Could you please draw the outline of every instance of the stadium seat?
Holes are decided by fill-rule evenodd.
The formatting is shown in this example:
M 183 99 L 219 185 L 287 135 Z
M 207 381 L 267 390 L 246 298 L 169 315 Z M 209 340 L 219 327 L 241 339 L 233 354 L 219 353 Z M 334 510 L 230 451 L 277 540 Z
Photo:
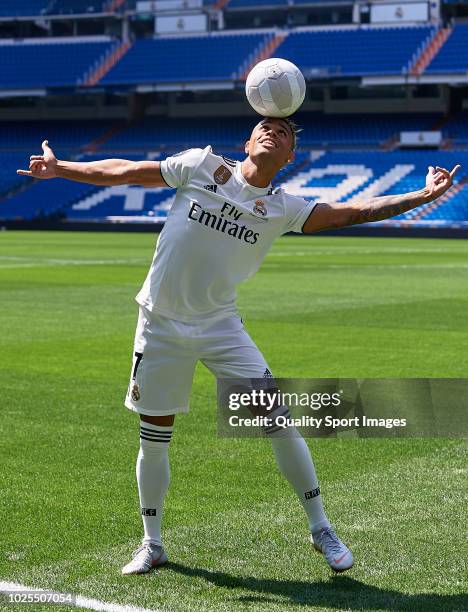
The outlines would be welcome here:
M 49 1 L 47 10 L 48 14 L 78 14 L 99 13 L 104 11 L 109 2 L 108 0 L 54 0 L 50 3 Z
M 107 132 L 113 127 L 118 125 L 117 121 L 106 120 L 84 121 L 66 121 L 62 120 L 52 121 L 30 121 L 17 122 L 0 122 L 0 151 L 5 150 L 26 151 L 28 155 L 34 152 L 40 152 L 42 140 L 48 140 L 51 146 L 63 157 L 65 153 L 78 152 L 93 141 Z
M 285 190 L 307 198 L 340 202 L 357 201 L 376 196 L 402 193 L 419 190 L 424 184 L 428 166 L 437 164 L 450 169 L 459 162 L 463 166 L 454 181 L 463 185 L 468 176 L 468 151 L 439 151 L 409 150 L 407 151 L 358 151 L 324 152 L 315 154 L 308 164 L 303 165 L 299 173 L 288 179 L 284 185 Z M 392 224 L 410 221 L 415 225 L 426 225 L 430 222 L 435 222 L 438 226 L 455 224 L 468 226 L 468 189 L 465 187 L 459 191 L 453 191 L 447 199 L 436 206 L 428 204 L 408 212 L 384 223 Z
M 111 49 L 115 42 L 111 41 L 93 42 L 84 42 L 78 38 L 76 42 L 59 42 L 55 39 L 48 39 L 44 42 L 37 43 L 5 42 L 0 42 L 0 63 L 1 67 L 0 88 L 4 90 L 14 89 L 19 90 L 58 87 L 75 87 L 88 69 L 105 53 Z M 30 59 L 34 57 L 34 63 Z
M 262 46 L 268 38 L 268 34 L 249 33 L 241 34 L 228 34 L 211 35 L 149 39 L 138 39 L 132 47 L 98 84 L 102 85 L 156 83 L 176 83 L 186 81 L 228 81 L 235 78 L 244 62 Z M 188 58 L 196 58 L 196 61 L 187 61 Z
M 20 17 L 39 16 L 46 13 L 49 2 L 46 0 L 2 0 L 0 3 L 0 17 Z
M 229 9 L 244 8 L 255 9 L 255 8 L 267 6 L 268 8 L 277 6 L 282 7 L 286 7 L 290 4 L 288 0 L 230 0 L 227 7 Z
M 468 24 L 456 24 L 451 34 L 445 43 L 427 67 L 424 73 L 464 72 L 468 72 Z
M 370 27 L 338 29 L 323 28 L 319 30 L 293 31 L 284 40 L 274 52 L 277 56 L 286 58 L 296 64 L 308 76 L 332 76 L 336 75 L 357 76 L 376 74 L 400 74 L 407 71 L 412 57 L 421 47 L 434 30 L 431 26 L 424 25 L 412 27 L 384 27 L 380 28 Z
M 438 164 L 451 169 L 456 163 L 462 163 L 462 171 L 456 176 L 456 183 L 461 185 L 436 206 L 426 205 L 385 223 L 410 222 L 414 225 L 426 225 L 432 223 L 438 226 L 468 225 L 468 170 L 468 151 L 424 151 L 420 150 L 402 151 L 357 150 L 343 151 L 303 150 L 298 152 L 295 161 L 282 170 L 275 180 L 275 185 L 280 185 L 290 193 L 314 200 L 342 202 L 357 201 L 384 194 L 401 193 L 418 190 L 424 183 L 428 165 Z M 136 186 L 99 187 L 57 180 L 44 182 L 38 181 L 14 196 L 3 201 L 0 207 L 0 218 L 7 219 L 22 218 L 27 219 L 60 214 L 71 220 L 104 220 L 111 217 L 164 220 L 170 207 L 173 191 L 166 188 L 155 188 L 147 189 Z M 217 151 L 233 158 L 244 159 L 243 151 L 221 147 Z M 128 159 L 143 159 L 142 155 L 126 153 Z M 167 153 L 151 154 L 151 159 L 166 157 Z M 82 161 L 103 157 L 97 154 L 93 156 L 83 156 Z M 12 188 L 12 175 L 8 177 Z M 3 181 L 3 193 L 7 183 Z
M 465 110 L 454 117 L 449 121 L 445 125 L 443 129 L 444 134 L 445 134 L 457 144 L 468 144 L 468 110 Z

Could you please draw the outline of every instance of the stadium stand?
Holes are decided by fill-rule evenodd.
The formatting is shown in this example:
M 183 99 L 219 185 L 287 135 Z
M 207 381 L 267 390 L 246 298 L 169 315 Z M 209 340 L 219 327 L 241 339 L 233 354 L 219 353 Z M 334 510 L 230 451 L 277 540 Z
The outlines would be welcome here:
M 204 146 L 208 144 L 217 147 L 242 149 L 247 137 L 258 120 L 256 116 L 245 117 L 190 118 L 149 117 L 135 122 L 124 122 L 115 120 L 71 121 L 52 121 L 0 122 L 0 151 L 22 151 L 37 150 L 44 139 L 48 139 L 51 145 L 59 151 L 75 153 L 91 148 L 91 144 L 96 141 L 94 149 L 103 152 L 144 152 L 157 150 L 174 151 L 194 146 Z M 322 146 L 370 146 L 374 148 L 384 143 L 391 137 L 404 130 L 413 129 L 422 130 L 429 129 L 440 119 L 440 115 L 431 113 L 425 114 L 325 115 L 321 113 L 299 113 L 293 117 L 302 130 L 299 136 L 299 147 Z M 447 129 L 451 137 L 464 133 L 467 139 L 467 128 L 462 115 L 448 124 Z M 456 142 L 464 142 L 462 135 Z
M 118 123 L 109 120 L 89 121 L 31 121 L 20 122 L 0 122 L 0 151 L 28 151 L 40 149 L 41 142 L 45 139 L 63 155 L 63 151 L 74 152 L 78 151 L 111 129 Z
M 2 0 L 0 3 L 0 17 L 16 17 L 37 16 L 45 14 L 47 12 L 47 8 L 50 3 L 46 0 Z
M 445 125 L 444 130 L 448 137 L 452 139 L 455 143 L 468 145 L 468 110 L 465 110 L 454 117 Z
M 456 24 L 451 34 L 445 43 L 425 70 L 425 74 L 435 73 L 464 72 L 468 72 L 468 24 L 461 24 Z
M 267 40 L 267 34 L 247 33 L 188 37 L 174 37 L 137 40 L 133 46 L 98 84 L 103 85 L 117 84 L 170 83 L 200 81 L 232 80 L 238 71 L 239 67 L 249 54 L 255 53 L 256 49 Z M 197 62 L 187 60 L 196 56 Z
M 85 42 L 79 39 L 69 39 L 65 42 L 55 40 L 51 42 L 47 41 L 38 43 L 18 43 L 0 42 L 0 64 L 1 68 L 0 89 L 5 90 L 22 90 L 40 88 L 65 87 L 75 87 L 87 69 L 102 55 L 112 48 L 115 42 L 110 40 L 101 41 Z
M 143 190 L 137 187 L 123 186 L 120 190 L 123 195 L 117 195 L 120 188 L 104 188 L 81 183 L 76 183 L 60 179 L 44 181 L 32 181 L 29 187 L 14 196 L 13 206 L 7 206 L 8 202 L 0 202 L 0 219 L 17 219 L 21 218 L 27 220 L 49 216 L 66 216 L 75 219 L 102 219 L 111 214 L 143 214 L 160 201 L 161 197 L 154 198 L 147 195 L 146 191 L 153 191 L 158 194 L 165 192 L 166 199 L 170 194 L 171 190 L 167 189 Z M 91 214 L 88 209 L 86 199 L 98 194 L 104 196 L 102 205 L 91 203 L 93 209 Z M 80 161 L 92 161 L 103 156 L 90 155 L 83 155 L 76 159 Z M 126 155 L 127 159 L 142 159 L 142 156 Z M 140 207 L 134 201 L 141 199 L 144 205 Z M 80 203 L 81 207 L 74 209 L 72 205 Z M 128 199 L 128 212 L 124 207 Z
M 424 184 L 428 166 L 437 164 L 449 168 L 460 162 L 462 169 L 457 175 L 455 183 L 462 183 L 468 178 L 468 151 L 430 151 L 412 150 L 408 151 L 337 151 L 314 154 L 310 162 L 284 184 L 286 190 L 306 198 L 342 202 L 364 199 L 385 194 L 395 194 L 418 190 Z M 415 224 L 425 225 L 429 219 L 440 226 L 457 224 L 468 226 L 468 190 L 465 188 L 453 193 L 443 204 L 434 208 L 429 204 L 386 222 L 395 224 L 411 221 Z
M 384 194 L 401 193 L 420 189 L 424 182 L 428 165 L 440 164 L 450 169 L 457 163 L 462 163 L 462 171 L 457 175 L 456 182 L 460 187 L 445 201 L 436 206 L 426 205 L 385 223 L 410 222 L 414 225 L 425 225 L 432 223 L 437 226 L 468 226 L 468 167 L 468 151 L 355 151 L 314 151 L 298 151 L 296 160 L 279 174 L 274 184 L 281 184 L 286 191 L 312 200 L 345 202 L 364 199 Z M 59 180 L 35 182 L 11 199 L 0 204 L 0 219 L 29 219 L 51 215 L 62 215 L 71 220 L 88 220 L 101 221 L 113 217 L 139 219 L 164 220 L 170 207 L 173 192 L 166 188 L 155 188 L 147 189 L 135 186 L 98 187 Z M 223 153 L 232 158 L 243 159 L 243 152 L 215 148 L 215 152 Z M 79 158 L 83 160 L 95 159 L 102 156 L 97 155 Z M 137 155 L 126 155 L 131 159 L 142 159 Z M 151 159 L 166 156 L 161 153 Z
M 193 146 L 212 145 L 215 151 L 242 160 L 244 143 L 258 119 L 256 115 L 237 117 L 222 113 L 200 118 L 195 100 L 206 98 L 195 91 L 179 102 L 178 94 L 171 98 L 163 90 L 192 89 L 239 87 L 251 64 L 272 54 L 289 59 L 299 66 L 317 90 L 323 77 L 331 77 L 355 96 L 356 78 L 368 76 L 400 76 L 414 75 L 468 72 L 468 24 L 458 23 L 449 28 L 438 52 L 433 37 L 443 32 L 434 24 L 390 26 L 355 25 L 254 30 L 152 36 L 152 20 L 133 30 L 130 22 L 130 41 L 101 37 L 24 40 L 0 40 L 0 88 L 3 96 L 37 90 L 58 96 L 98 96 L 111 100 L 128 120 L 0 121 L 0 220 L 66 218 L 69 222 L 119 220 L 165 221 L 174 193 L 165 187 L 148 189 L 136 186 L 99 187 L 60 180 L 34 181 L 16 176 L 15 169 L 26 166 L 30 153 L 39 153 L 41 140 L 48 139 L 59 158 L 87 160 L 121 156 L 130 159 L 158 159 Z M 321 112 L 298 112 L 294 118 L 302 129 L 296 159 L 281 171 L 274 184 L 282 184 L 287 191 L 307 198 L 340 202 L 420 189 L 430 163 L 451 167 L 460 162 L 463 166 L 448 197 L 384 223 L 444 227 L 468 226 L 468 150 L 452 150 L 468 145 L 468 110 L 448 119 L 441 113 L 426 112 L 374 114 L 371 97 L 363 100 L 366 114 L 325 114 Z M 5 0 L 0 3 L 0 16 L 38 16 L 63 14 L 70 24 L 74 15 L 136 7 L 133 1 L 111 0 Z M 399 131 L 443 129 L 445 150 L 387 150 L 396 144 Z M 204 0 L 204 5 L 226 10 L 262 9 L 314 5 L 314 0 Z M 311 94 L 306 103 L 312 108 L 342 107 L 347 96 L 322 100 Z M 416 109 L 442 108 L 436 96 L 420 105 L 418 96 L 407 96 Z M 170 109 L 171 116 L 141 116 Z M 184 105 L 184 117 L 176 117 L 179 103 Z M 233 108 L 240 104 L 238 92 L 232 98 Z M 231 102 L 224 91 L 217 99 Z M 392 95 L 381 108 L 391 108 Z M 430 41 L 435 55 L 426 53 Z M 194 109 L 194 116 L 186 117 L 187 109 Z M 69 116 L 78 115 L 79 103 Z M 138 94 L 132 93 L 137 86 L 143 86 Z M 152 90 L 155 84 L 159 92 L 141 93 Z M 348 0 L 319 0 L 334 3 Z
M 41 218 L 52 215 L 56 215 L 74 202 L 88 195 L 99 188 L 93 186 L 81 183 L 74 183 L 60 179 L 46 181 L 37 181 L 27 188 L 14 195 L 13 206 L 7 206 L 8 202 L 0 202 L 0 218 L 5 219 L 22 219 L 27 220 Z
M 190 118 L 148 118 L 131 125 L 119 132 L 107 141 L 104 146 L 105 150 L 155 150 L 162 146 L 167 150 L 173 151 L 179 148 L 187 148 L 193 146 L 204 146 L 210 144 L 227 148 L 236 147 L 241 147 L 256 121 L 256 117 L 241 117 L 234 120 L 219 118 L 199 118 L 195 121 Z
M 173 119 L 169 118 L 147 118 L 121 131 L 106 142 L 105 150 L 145 150 L 158 148 L 161 144 L 173 151 L 178 145 L 185 148 L 197 144 L 209 143 L 215 146 L 241 147 L 258 118 L 254 117 L 230 118 L 200 118 L 195 121 L 188 118 Z M 321 113 L 298 113 L 294 119 L 303 130 L 299 136 L 300 146 L 335 145 L 353 146 L 358 145 L 379 145 L 398 133 L 408 129 L 426 130 L 432 127 L 440 116 L 435 114 L 337 115 L 325 115 Z
M 109 3 L 109 0 L 54 0 L 48 3 L 47 10 L 48 14 L 74 14 L 99 13 L 104 11 Z
M 266 7 L 270 8 L 279 6 L 280 7 L 286 7 L 291 4 L 286 0 L 230 0 L 226 8 L 230 9 L 234 9 L 239 8 L 246 9 L 246 8 L 254 10 L 261 7 Z
M 116 56 L 116 63 L 101 79 L 99 74 L 96 80 L 99 86 L 125 86 L 130 88 L 142 84 L 167 84 L 172 83 L 230 81 L 239 79 L 247 67 L 271 41 L 273 32 L 266 29 L 263 33 L 213 33 L 208 35 L 160 37 L 153 39 L 137 39 L 131 48 Z M 275 55 L 289 59 L 298 65 L 307 76 L 359 76 L 375 74 L 404 74 L 409 70 L 414 58 L 436 30 L 430 26 L 415 27 L 330 29 L 291 31 L 275 50 Z M 0 41 L 0 63 L 2 67 L 1 89 L 25 89 L 81 86 L 106 57 L 122 45 L 119 40 L 43 39 L 37 42 L 24 42 Z M 457 26 L 426 71 L 446 71 L 445 62 L 464 70 L 468 69 L 468 26 Z M 187 62 L 187 57 L 197 57 L 197 62 Z M 35 59 L 34 65 L 29 60 L 33 55 Z
M 9 151 L 0 151 L 0 196 L 4 195 L 23 184 L 24 182 L 21 177 L 16 174 L 16 169 L 20 167 L 24 162 L 24 154 L 17 153 L 13 153 Z
M 417 217 L 419 211 L 414 211 L 413 215 L 407 214 L 407 218 L 411 219 L 415 222 L 422 222 L 426 224 L 430 224 L 447 225 L 451 227 L 462 226 L 468 225 L 466 221 L 468 217 L 468 185 L 464 185 L 461 190 L 450 198 L 445 202 L 438 205 L 435 202 L 433 207 L 426 206 L 422 213 Z
M 287 8 L 292 6 L 296 7 L 299 6 L 330 3 L 331 4 L 352 4 L 354 0 L 230 0 L 226 6 L 227 10 L 234 9 L 248 9 L 255 10 L 259 8 Z
M 431 26 L 423 25 L 414 27 L 393 27 L 349 29 L 327 29 L 300 31 L 292 31 L 277 48 L 276 55 L 288 59 L 297 65 L 307 76 L 328 75 L 359 76 L 373 74 L 400 74 L 406 72 L 411 58 L 435 30 Z
M 299 136 L 301 146 L 321 146 L 325 145 L 334 146 L 378 145 L 383 143 L 400 132 L 406 130 L 422 130 L 431 129 L 439 116 L 433 113 L 421 114 L 370 114 L 366 115 L 354 114 L 337 114 L 329 115 L 318 113 L 303 115 L 299 113 L 296 120 L 303 129 Z
M 108 5 L 110 4 L 109 0 L 3 0 L 0 4 L 0 17 L 29 17 L 47 15 L 62 15 L 100 13 L 107 9 Z

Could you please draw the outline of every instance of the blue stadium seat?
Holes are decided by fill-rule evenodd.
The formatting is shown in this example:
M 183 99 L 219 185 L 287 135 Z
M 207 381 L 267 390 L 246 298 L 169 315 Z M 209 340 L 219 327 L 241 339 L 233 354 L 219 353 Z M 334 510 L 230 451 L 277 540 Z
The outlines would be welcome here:
M 454 29 L 445 43 L 425 70 L 425 73 L 464 72 L 468 72 L 468 24 L 456 24 Z
M 281 171 L 274 183 L 283 185 L 288 192 L 312 199 L 344 202 L 356 197 L 365 199 L 374 195 L 397 193 L 418 190 L 423 185 L 428 166 L 437 164 L 450 168 L 461 162 L 462 168 L 456 179 L 462 187 L 468 180 L 468 150 L 454 151 L 438 151 L 410 150 L 383 151 L 369 145 L 367 150 L 355 150 L 358 141 L 377 139 L 409 126 L 404 116 L 378 115 L 366 124 L 361 116 L 331 116 L 324 119 L 323 114 L 299 114 L 298 119 L 305 128 L 301 142 L 304 149 L 298 151 L 294 162 Z M 171 202 L 171 190 L 165 188 L 145 189 L 135 186 L 104 188 L 58 180 L 33 182 L 15 175 L 16 168 L 27 166 L 29 154 L 39 151 L 40 141 L 46 136 L 65 160 L 84 145 L 106 133 L 111 134 L 114 122 L 77 122 L 72 132 L 67 121 L 10 127 L 0 124 L 0 194 L 4 196 L 0 206 L 0 219 L 25 218 L 61 214 L 75 220 L 94 219 L 98 220 L 115 217 L 164 220 Z M 80 157 L 84 161 L 109 157 L 124 157 L 130 159 L 145 159 L 147 151 L 152 151 L 150 159 L 158 159 L 185 148 L 212 144 L 215 151 L 239 159 L 244 159 L 243 145 L 256 121 L 257 117 L 245 117 L 232 120 L 149 118 L 135 125 L 129 125 L 103 143 L 103 149 L 91 156 Z M 468 190 L 467 186 L 453 192 L 450 198 L 439 206 L 425 206 L 409 212 L 390 223 L 410 221 L 414 224 L 468 225 Z M 355 143 L 352 150 L 324 151 L 315 139 L 334 141 L 339 145 L 345 141 Z M 409 118 L 412 127 L 422 128 L 431 124 L 437 117 L 433 115 L 416 115 Z M 29 150 L 12 152 L 8 144 L 14 139 Z M 5 200 L 5 194 L 17 188 L 21 184 L 26 188 Z M 463 121 L 463 114 L 457 120 Z
M 55 42 L 27 43 L 0 44 L 0 88 L 5 90 L 12 89 L 26 89 L 56 87 L 74 87 L 84 74 L 101 56 L 115 45 L 115 41 L 91 42 Z
M 27 167 L 29 163 L 29 159 L 25 159 L 23 154 L 9 151 L 0 151 L 0 196 L 4 195 L 11 190 L 18 187 L 24 183 L 24 178 L 16 174 L 16 169 Z
M 48 3 L 48 14 L 78 14 L 99 13 L 104 11 L 105 6 L 109 4 L 109 0 L 54 0 Z
M 286 190 L 311 199 L 345 202 L 354 199 L 365 199 L 375 195 L 396 194 L 419 190 L 424 184 L 428 166 L 437 164 L 450 169 L 457 163 L 461 163 L 463 169 L 456 175 L 455 184 L 468 182 L 468 151 L 426 151 L 422 150 L 390 151 L 354 151 L 318 153 L 308 164 L 303 164 L 299 173 L 288 179 L 284 186 Z M 458 225 L 468 227 L 468 189 L 465 187 L 457 192 L 453 192 L 450 198 L 437 206 L 425 205 L 385 222 L 392 224 L 410 221 L 415 225 L 425 226 L 432 222 L 440 226 Z
M 228 9 L 235 8 L 249 8 L 254 9 L 258 7 L 264 7 L 262 6 L 273 7 L 279 6 L 282 7 L 287 7 L 289 4 L 288 0 L 231 0 L 228 4 L 226 8 Z
M 305 114 L 299 113 L 294 117 L 303 130 L 299 135 L 299 142 L 301 146 L 318 146 L 322 145 L 333 146 L 342 145 L 346 146 L 367 145 L 377 145 L 386 141 L 401 131 L 410 130 L 420 130 L 431 129 L 440 116 L 432 113 L 422 114 L 369 114 L 365 115 L 353 114 L 340 114 L 328 115 L 320 113 L 311 113 Z
M 413 56 L 421 47 L 425 41 L 435 31 L 432 27 L 425 25 L 414 27 L 387 27 L 383 28 L 365 27 L 358 29 L 328 29 L 309 31 L 291 32 L 277 48 L 274 54 L 294 62 L 309 77 L 332 75 L 358 76 L 376 74 L 400 74 L 406 72 Z
M 0 203 L 0 218 L 7 219 L 21 219 L 28 220 L 56 214 L 65 209 L 77 200 L 79 200 L 97 189 L 96 187 L 81 183 L 76 183 L 60 179 L 41 181 L 34 182 L 30 187 L 19 193 L 9 200 Z M 32 180 L 23 177 L 23 182 Z
M 102 12 L 109 3 L 109 0 L 1 0 L 0 5 L 0 17 L 22 17 L 63 14 L 80 14 L 97 13 Z
M 458 144 L 468 144 L 468 110 L 465 110 L 453 118 L 444 126 L 443 130 L 446 135 L 450 138 L 454 140 Z
M 226 6 L 226 10 L 233 9 L 249 9 L 254 10 L 258 8 L 287 8 L 291 6 L 296 6 L 328 3 L 337 4 L 337 0 L 231 0 Z M 345 4 L 346 0 L 339 0 L 339 3 Z M 208 4 L 213 4 L 214 0 L 205 2 Z M 353 4 L 353 0 L 347 0 L 348 4 Z
M 188 37 L 177 37 L 137 40 L 133 46 L 99 83 L 101 85 L 153 83 L 175 83 L 183 81 L 212 81 L 233 79 L 244 61 L 256 51 L 267 39 L 267 34 L 247 34 L 236 34 Z
M 86 121 L 74 121 L 58 120 L 56 121 L 40 121 L 0 122 L 0 150 L 14 150 L 25 151 L 29 154 L 34 154 L 41 151 L 41 144 L 43 140 L 48 140 L 51 146 L 62 156 L 67 152 L 76 152 L 107 132 L 113 127 L 118 125 L 117 121 L 106 120 Z
M 0 3 L 0 17 L 11 17 L 20 16 L 24 17 L 35 16 L 39 16 L 47 12 L 48 0 L 2 0 Z
M 214 146 L 234 147 L 242 147 L 259 118 L 254 116 L 227 119 L 222 117 L 192 119 L 186 118 L 148 118 L 128 127 L 106 142 L 106 149 L 137 150 L 154 150 L 163 145 L 171 150 L 181 147 L 186 148 L 194 145 L 201 146 L 208 143 Z M 341 145 L 351 146 L 360 145 L 377 145 L 384 142 L 397 133 L 409 129 L 430 129 L 441 116 L 432 113 L 417 114 L 335 115 L 325 115 L 321 113 L 297 113 L 294 118 L 303 131 L 299 135 L 300 146 Z
M 118 133 L 105 143 L 106 150 L 134 150 L 153 151 L 163 147 L 167 150 L 175 151 L 195 146 L 205 146 L 209 144 L 214 146 L 239 147 L 243 145 L 259 118 L 255 117 L 237 117 L 234 121 L 229 119 L 220 117 L 210 118 L 199 118 L 195 121 L 190 118 L 147 118 L 135 124 L 130 125 L 125 129 Z

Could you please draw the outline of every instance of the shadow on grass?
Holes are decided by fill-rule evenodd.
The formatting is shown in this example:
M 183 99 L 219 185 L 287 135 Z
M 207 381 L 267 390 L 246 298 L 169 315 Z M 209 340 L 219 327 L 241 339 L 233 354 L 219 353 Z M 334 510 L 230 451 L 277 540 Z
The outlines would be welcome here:
M 354 610 L 428 611 L 436 610 L 456 612 L 468 609 L 468 597 L 464 595 L 406 594 L 393 590 L 374 587 L 344 575 L 332 575 L 329 581 L 311 582 L 288 580 L 259 579 L 252 576 L 242 577 L 222 572 L 192 567 L 170 561 L 165 567 L 177 573 L 189 576 L 202 578 L 219 587 L 252 591 L 257 594 L 239 596 L 233 600 L 238 603 L 273 603 L 285 605 L 326 606 L 339 609 Z

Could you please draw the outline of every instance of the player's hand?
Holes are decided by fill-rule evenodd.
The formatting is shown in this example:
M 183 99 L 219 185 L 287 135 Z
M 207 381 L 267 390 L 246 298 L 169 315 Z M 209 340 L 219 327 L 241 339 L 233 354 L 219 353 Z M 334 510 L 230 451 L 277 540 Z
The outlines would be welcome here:
M 42 142 L 43 155 L 31 155 L 30 158 L 29 170 L 17 170 L 17 174 L 39 179 L 48 179 L 56 177 L 56 172 L 57 160 L 52 150 L 49 146 L 47 140 Z
M 428 167 L 428 173 L 426 176 L 426 187 L 428 188 L 431 199 L 434 200 L 446 192 L 453 184 L 453 177 L 460 168 L 460 165 L 456 165 L 451 172 L 444 168 L 437 166 L 435 168 L 431 166 Z

